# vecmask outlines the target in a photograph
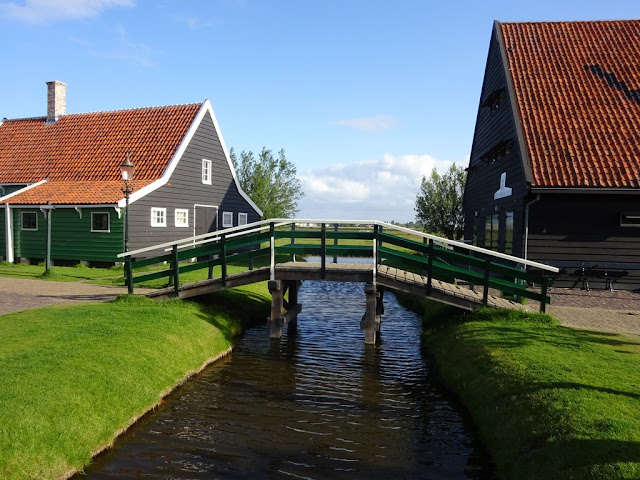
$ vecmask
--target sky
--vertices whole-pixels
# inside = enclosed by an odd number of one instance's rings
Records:
[[[67,84],[67,113],[76,113],[211,101],[225,143],[237,151],[283,150],[296,166],[305,196],[300,202],[298,218],[367,219],[407,222],[415,219],[414,205],[422,177],[435,168],[442,173],[453,163],[467,167],[493,21],[550,21],[640,18],[639,1],[539,0],[535,2],[396,0],[0,0],[0,29],[3,39],[0,85],[0,118],[20,118],[46,115],[46,81],[58,80]]]

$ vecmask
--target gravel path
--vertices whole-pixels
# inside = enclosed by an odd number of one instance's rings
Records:
[[[567,289],[552,289],[550,293],[551,297],[551,305],[547,307],[547,312],[557,318],[561,324],[577,328],[620,333],[628,333],[640,335],[640,294],[626,291],[614,291]]]
[[[0,277],[0,315],[12,312],[49,305],[78,303],[85,302],[103,302],[115,299],[118,295],[127,293],[126,287],[109,286],[89,284],[80,282],[62,282]],[[136,289],[136,293],[145,293],[146,289]]]

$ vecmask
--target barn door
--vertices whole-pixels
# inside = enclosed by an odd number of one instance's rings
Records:
[[[218,221],[217,220],[218,208],[214,206],[195,205],[195,236],[205,234],[217,230]]]

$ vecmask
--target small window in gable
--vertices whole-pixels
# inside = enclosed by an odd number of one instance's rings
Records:
[[[38,230],[37,219],[37,212],[21,212],[21,230],[36,231]]]
[[[245,225],[248,223],[248,214],[246,213],[238,213],[238,226]]]
[[[187,227],[189,226],[188,221],[189,210],[187,209],[175,209],[175,226],[178,227]]]
[[[159,208],[151,207],[151,227],[166,227],[166,208]]]
[[[482,156],[482,160],[486,162],[489,166],[490,165],[508,155],[510,155],[513,150],[513,140],[508,140],[500,142],[496,145],[490,150]]]
[[[110,220],[108,212],[91,212],[91,232],[99,232],[108,233],[110,230]]]
[[[506,96],[504,88],[502,88],[492,92],[486,99],[482,104],[483,107],[488,107],[492,111],[496,110],[505,102]]]
[[[222,219],[222,224],[223,228],[233,227],[233,213],[231,212],[223,212]]]
[[[212,183],[212,161],[210,160],[203,159],[202,162],[202,183],[211,185]]]

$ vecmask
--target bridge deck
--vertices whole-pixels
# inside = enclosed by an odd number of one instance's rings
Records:
[[[431,292],[427,296],[427,277],[395,268],[379,265],[376,281],[379,285],[420,296],[430,297],[437,301],[468,310],[472,310],[482,305],[482,293],[476,292],[467,286],[451,284],[433,279]],[[343,263],[326,263],[324,279],[321,270],[321,264],[312,262],[288,262],[275,265],[275,279],[280,280],[322,280],[340,282],[372,282],[373,264]],[[224,281],[220,278],[216,278],[179,286],[179,298],[187,298],[202,295],[232,287],[269,280],[270,273],[269,266],[253,270],[231,275]],[[524,305],[489,294],[488,305],[493,307],[507,309],[528,309]],[[170,287],[149,293],[148,296],[154,298],[170,298],[175,296],[174,287]]]

